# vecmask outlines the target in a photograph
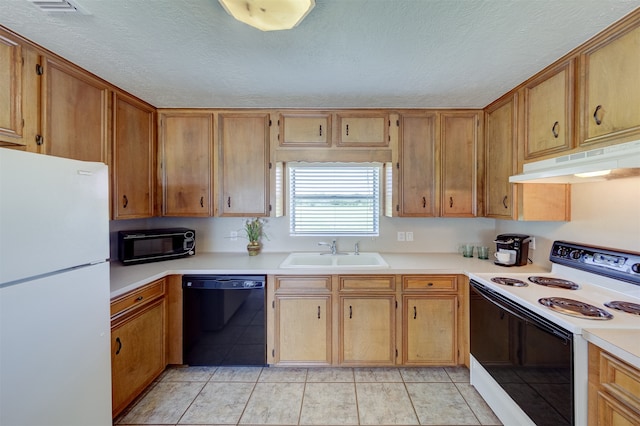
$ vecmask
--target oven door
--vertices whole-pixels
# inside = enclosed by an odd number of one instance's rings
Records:
[[[548,425],[553,426],[574,424],[573,372],[572,364],[573,350],[573,335],[544,318],[526,309],[482,284],[471,280],[470,285],[470,342],[471,354],[475,359],[523,412],[538,426]]]

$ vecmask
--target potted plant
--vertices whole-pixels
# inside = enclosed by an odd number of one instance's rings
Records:
[[[263,227],[265,223],[265,219],[255,218],[251,219],[247,219],[245,222],[244,229],[250,244],[247,245],[247,249],[250,256],[255,256],[260,252],[261,246],[261,238],[267,236],[264,232]]]

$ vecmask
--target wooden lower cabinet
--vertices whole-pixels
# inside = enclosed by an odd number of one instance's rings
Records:
[[[340,350],[339,363],[345,365],[349,364],[366,365],[395,365],[395,306],[396,302],[395,295],[362,295],[340,296],[340,341],[339,346]]]
[[[594,345],[589,344],[588,419],[588,426],[634,426],[640,424],[640,370],[632,366]]]
[[[457,309],[458,299],[457,295],[415,295],[405,296],[403,298],[403,364],[410,365],[414,364],[425,365],[457,365]]]
[[[114,417],[124,410],[166,367],[165,356],[165,342],[166,304],[164,294],[164,279],[152,283],[112,301],[111,340],[112,390],[112,413]]]
[[[284,365],[285,364],[331,365],[331,317],[331,295],[276,295],[275,299],[276,311],[275,319],[277,348],[273,354],[277,363]]]

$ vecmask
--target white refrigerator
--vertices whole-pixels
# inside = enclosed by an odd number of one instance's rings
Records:
[[[0,426],[92,426],[111,425],[110,322],[109,258],[108,168],[102,163],[84,162],[0,148]]]

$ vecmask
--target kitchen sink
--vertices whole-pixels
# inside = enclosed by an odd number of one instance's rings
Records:
[[[338,254],[334,255],[322,253],[315,253],[300,252],[289,254],[287,258],[280,264],[280,268],[388,268],[388,265],[379,253],[371,252],[364,252],[357,254],[350,253],[348,254]]]

